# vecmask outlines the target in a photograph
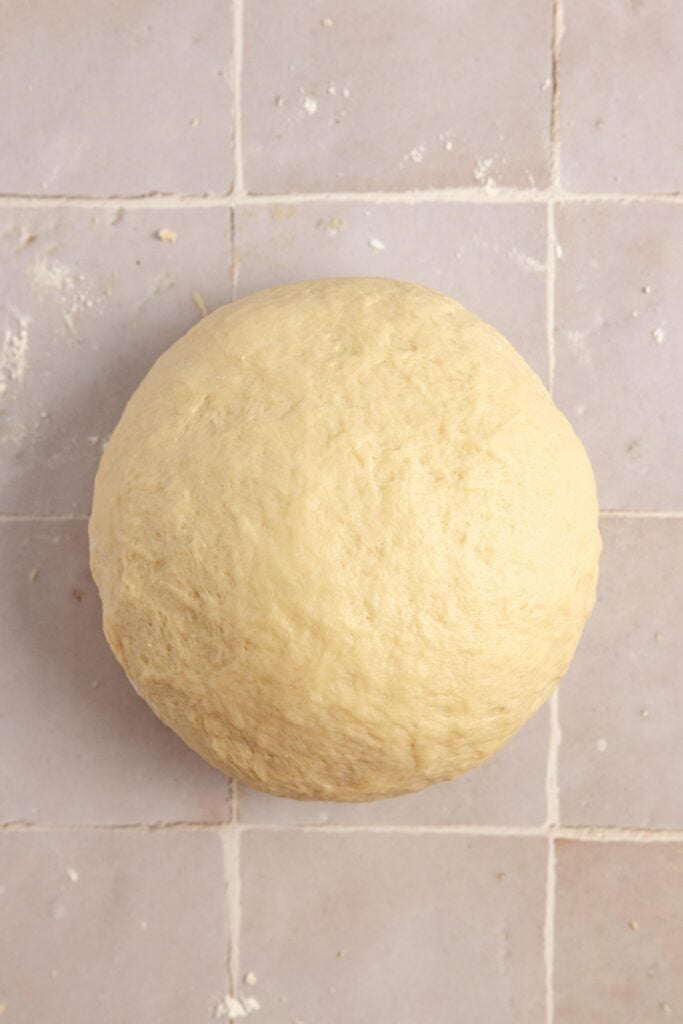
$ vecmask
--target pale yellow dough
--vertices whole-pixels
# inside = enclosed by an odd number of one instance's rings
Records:
[[[338,279],[309,282],[259,293],[209,315],[160,357],[134,394],[103,455],[96,482],[90,529],[91,566],[103,600],[105,635],[132,683],[161,719],[210,763],[258,787],[291,797],[355,801],[410,792],[469,770],[500,748],[549,695],[569,664],[594,601],[600,544],[594,478],[584,449],[534,373],[501,335],[450,299],[424,288],[382,279]]]

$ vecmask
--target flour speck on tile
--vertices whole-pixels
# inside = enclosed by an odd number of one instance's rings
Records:
[[[252,997],[237,998],[227,995],[222,1001],[215,1006],[213,1013],[215,1019],[239,1020],[247,1017],[251,1014],[256,1012],[261,1008],[260,1003],[256,998]]]
[[[485,158],[480,158],[475,165],[472,173],[476,181],[488,192],[492,192],[498,187],[497,182],[490,172],[493,166],[494,160],[493,156]]]
[[[30,318],[14,309],[10,309],[7,313],[0,353],[0,395],[5,394],[11,385],[20,385],[24,377],[27,365],[29,340],[28,329],[30,322]]]
[[[530,256],[524,253],[516,247],[512,247],[509,254],[516,264],[522,269],[528,272],[535,273],[543,273],[546,269],[545,263]]]
[[[368,240],[368,244],[370,248],[378,252],[386,250],[386,244],[379,239],[373,237]]]
[[[652,338],[656,344],[661,345],[664,343],[666,335],[664,329],[662,325],[658,325],[651,333]]]
[[[340,217],[331,217],[333,218],[325,219],[321,218],[316,222],[316,226],[319,230],[324,231],[332,235],[335,235],[346,229],[346,222]]]
[[[66,327],[73,338],[77,338],[77,316],[88,309],[92,309],[100,300],[92,295],[86,284],[85,276],[74,271],[58,260],[41,258],[35,262],[32,274],[32,285],[34,293],[42,300],[51,300],[57,304]]]
[[[318,103],[316,98],[310,94],[306,94],[302,100],[301,103],[302,108],[306,115],[311,116],[315,115],[318,109]]]
[[[69,879],[72,883],[77,883],[80,878],[78,871],[70,866],[66,868],[67,875]]]

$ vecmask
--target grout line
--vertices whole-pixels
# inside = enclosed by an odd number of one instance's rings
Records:
[[[458,836],[504,838],[544,838],[601,843],[623,842],[630,843],[657,843],[664,842],[683,843],[683,829],[649,829],[625,827],[568,825],[560,826],[455,825],[437,826],[385,825],[307,825],[260,823],[208,823],[176,822],[165,824],[35,824],[27,822],[16,821],[0,824],[0,832],[25,833],[97,831],[125,832],[192,831],[210,832],[232,837],[247,831],[270,833],[277,832],[301,832],[327,834],[350,834],[357,833],[376,834]]]
[[[560,84],[560,59],[561,45],[565,30],[565,22],[563,4],[563,0],[553,0],[552,9],[552,88],[550,134],[550,169],[551,189],[562,195],[561,182],[561,164],[559,110]]]
[[[226,965],[229,995],[237,1000],[239,991],[239,946],[240,912],[240,830],[237,826],[229,826],[221,831],[222,838],[224,873],[226,892],[226,901],[225,910],[226,916],[227,948]]]
[[[548,829],[544,929],[544,961],[546,1024],[554,1024],[555,1016],[554,972],[555,952],[556,855],[553,831],[559,822],[558,754],[561,737],[559,718],[559,697],[557,687],[549,700],[549,722],[548,757],[546,775],[546,824]],[[553,0],[551,40],[552,86],[550,134],[550,190],[559,197],[562,193],[561,180],[559,118],[560,50],[564,27],[564,13],[561,0]],[[556,279],[557,267],[556,202],[550,197],[547,209],[546,302],[548,360],[548,390],[552,397],[554,389],[556,366],[555,333],[556,325]]]
[[[548,390],[551,396],[553,395],[555,379],[556,356],[555,351],[555,307],[556,285],[556,241],[555,218],[555,202],[549,201],[547,208],[547,238],[546,261],[546,320],[548,371]]]
[[[554,969],[555,953],[554,949],[555,929],[556,873],[556,855],[554,837],[550,835],[547,842],[546,891],[544,926],[544,964],[546,1011],[546,1024],[554,1024],[555,1013],[554,986]]]
[[[601,518],[628,518],[651,519],[679,519],[683,518],[683,511],[674,510],[652,511],[614,510],[600,510],[599,514]]]
[[[89,520],[89,514],[59,515],[33,515],[13,514],[10,513],[6,514],[0,514],[0,523],[42,523],[40,522],[53,523],[83,522]]]
[[[559,695],[557,687],[549,699],[549,734],[548,755],[546,779],[546,801],[547,813],[546,828],[550,831],[559,828],[559,790],[558,767],[558,754],[561,741],[561,731],[559,719]]]
[[[487,190],[480,186],[409,190],[392,192],[372,191],[253,194],[244,191],[242,186],[238,187],[236,167],[236,183],[233,191],[225,194],[187,194],[153,193],[134,196],[104,196],[94,197],[80,196],[0,194],[0,208],[52,209],[69,207],[91,209],[105,208],[150,209],[183,209],[259,205],[326,202],[399,203],[416,204],[422,202],[463,202],[487,205],[559,202],[580,204],[594,202],[626,204],[645,202],[652,202],[678,205],[683,203],[683,192],[643,194],[629,193],[574,193],[552,186],[546,189],[496,189]]]
[[[234,175],[233,198],[244,195],[243,156],[242,117],[242,77],[243,55],[243,35],[244,17],[243,0],[233,0],[233,147]]]
[[[231,211],[230,229],[231,233],[231,255],[230,272],[231,294],[231,301],[235,302],[237,295],[239,276],[239,259],[237,245],[237,221],[234,207]]]
[[[13,523],[55,523],[86,522],[90,519],[90,514],[73,514],[51,515],[0,513],[0,524]],[[600,510],[599,514],[601,518],[627,518],[665,520],[676,520],[683,519],[683,511],[676,510],[650,511],[624,510]],[[236,264],[232,271],[232,283],[233,291],[236,295],[238,268]]]
[[[544,951],[546,1014],[546,1024],[554,1024],[554,949],[556,882],[556,856],[554,836],[558,826],[559,813],[558,754],[561,737],[559,718],[559,695],[557,687],[549,699],[549,724],[548,755],[546,775],[546,806],[547,810],[546,827],[548,831],[547,850],[544,931]]]

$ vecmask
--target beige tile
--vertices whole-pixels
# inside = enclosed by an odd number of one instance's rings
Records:
[[[586,4],[585,0],[563,0],[565,30],[561,43],[559,100],[562,174],[564,186],[577,191],[619,191],[631,193],[678,192],[683,186],[681,155],[683,148],[683,121],[680,108],[683,56],[683,7],[678,0],[616,0]]]
[[[564,823],[659,828],[683,828],[682,778],[680,768],[681,723],[683,719],[683,691],[680,684],[683,658],[683,635],[680,627],[683,604],[683,520],[603,519],[601,527],[604,543],[598,601],[569,677],[560,690],[560,722],[561,726],[560,769],[561,818]]]
[[[551,89],[551,6],[532,0],[519,0],[513,5],[481,0],[477,3],[399,0],[299,0],[249,0],[245,5],[243,98],[245,177],[250,192],[263,193],[300,191],[421,188],[435,186],[544,186],[547,181],[547,152]]]
[[[415,281],[451,295],[504,332],[541,376],[547,379],[546,296],[545,270],[547,227],[545,210],[538,204],[485,204],[304,202],[296,204],[256,206],[238,209],[236,216],[236,243],[240,294],[301,279],[329,276],[380,276]]]
[[[683,843],[609,843],[559,842],[558,849],[555,955],[555,1024],[576,1024],[595,1021],[601,1024],[666,1024],[683,1018]]]
[[[230,61],[231,47],[231,0],[196,0],[192,5],[166,0],[122,0],[108,4],[84,4],[76,0],[34,0],[29,4],[3,5],[3,43],[0,61],[0,131],[3,141],[0,192],[17,194],[132,195],[153,192],[226,192],[232,182]]]
[[[280,825],[319,824],[393,825],[434,826],[460,824],[540,825],[546,816],[545,786],[548,738],[548,715],[546,708],[538,713],[506,747],[481,767],[452,782],[433,786],[419,794],[362,804],[347,804],[300,801],[275,798],[239,785],[239,813],[241,821]]]
[[[8,1024],[91,1024],[96,1021],[118,1024],[137,1022],[180,1024],[213,1020],[212,1010],[221,1000],[225,987],[224,885],[219,837],[207,833],[81,832],[0,833],[0,1001]]]
[[[3,712],[0,718],[0,821],[89,824],[228,820],[229,814],[229,781],[202,762],[172,732],[164,727],[134,692],[106,645],[102,630],[100,602],[87,568],[86,523],[4,523],[0,523],[0,649],[3,653],[0,670]]]
[[[545,840],[423,835],[246,831],[242,844],[242,926],[240,942],[241,971],[255,973],[258,985],[250,989],[260,1001],[259,1024],[283,1024],[292,1021],[367,1024],[407,1024],[427,1020],[435,1024],[448,1024],[457,1019],[472,1024],[497,1022],[533,1024],[544,1021],[543,929],[546,849]]]
[[[602,507],[640,510],[683,509],[683,478],[680,455],[680,438],[683,431],[681,384],[683,377],[683,350],[679,338],[683,307],[679,270],[683,262],[683,207],[655,202],[629,203],[568,203],[558,210],[557,229],[561,257],[557,264],[557,311],[555,397],[584,440],[594,465]]]
[[[116,423],[129,396],[156,357],[200,318],[192,293],[202,293],[210,309],[229,299],[230,224],[228,211],[214,209],[129,211],[73,208],[54,210],[0,209],[0,256],[3,268],[0,295],[0,513],[43,514],[88,513],[90,506],[92,483],[103,444]],[[176,240],[164,242],[156,235],[158,231],[174,231]]]

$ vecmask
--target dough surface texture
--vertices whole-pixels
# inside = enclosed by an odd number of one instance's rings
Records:
[[[103,454],[96,482],[90,529],[91,566],[102,597],[105,635],[133,685],[160,718],[211,764],[259,788],[290,797],[355,801],[397,795],[460,775],[499,749],[546,699],[567,669],[595,599],[600,542],[594,477],[582,445],[533,372],[503,337],[456,302],[431,290],[390,280],[345,278],[314,281],[261,292],[211,313],[159,358],[130,400]]]

